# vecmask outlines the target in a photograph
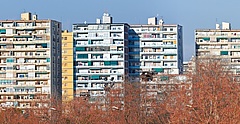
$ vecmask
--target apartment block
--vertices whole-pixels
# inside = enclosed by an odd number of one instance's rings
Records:
[[[45,20],[38,20],[37,15],[33,15],[30,13],[21,13],[21,20],[1,20],[0,23],[0,107],[7,107],[28,108],[49,106],[48,101],[53,100],[61,100],[61,89],[62,84],[61,75],[62,71],[61,66],[61,23],[57,21],[47,19]]]
[[[104,13],[103,19],[97,19],[95,23],[83,23],[73,24],[74,58],[74,78],[75,96],[91,96],[94,100],[94,96],[102,96],[105,94],[106,88],[111,88],[122,87],[122,83],[127,79],[128,69],[128,31],[130,26],[125,23],[113,23],[112,18],[109,13]]]
[[[222,22],[222,28],[220,24],[216,24],[216,29],[199,29],[195,30],[195,35],[196,53],[196,57],[197,59],[202,58],[215,58],[220,59],[232,70],[234,74],[239,75],[240,73],[240,30],[238,29],[231,29],[231,25],[230,23]],[[239,77],[237,80],[240,81]]]
[[[62,32],[62,99],[63,101],[67,101],[72,100],[74,95],[73,72],[74,72],[73,67],[73,33],[66,30]]]
[[[192,56],[190,60],[185,62],[183,62],[183,74],[187,74],[185,75],[189,74],[193,74],[196,73],[196,57],[194,56]]]
[[[130,25],[129,36],[129,69],[130,81],[139,81],[139,76],[141,72],[155,72],[159,74],[178,74],[182,73],[183,69],[183,49],[182,30],[182,26],[175,24],[165,24],[161,18],[157,25],[157,18],[153,17],[148,19],[148,24],[142,25]]]

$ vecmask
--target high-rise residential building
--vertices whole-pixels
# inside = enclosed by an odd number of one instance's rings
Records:
[[[196,59],[195,56],[192,56],[190,60],[185,62],[183,62],[183,74],[194,74],[196,71],[196,66],[195,63],[196,65],[195,60]]]
[[[62,99],[63,101],[67,101],[72,100],[74,95],[73,72],[73,33],[66,30],[62,32]]]
[[[183,64],[183,74],[187,74],[188,73],[189,65],[190,62],[188,61],[184,61]]]
[[[183,49],[182,30],[182,26],[175,24],[164,24],[162,19],[159,20],[159,24],[157,24],[157,18],[153,17],[148,19],[148,24],[142,25],[130,25],[129,36],[129,71],[130,81],[139,81],[139,76],[141,72],[155,72],[161,74],[181,74],[183,70]]]
[[[97,19],[95,23],[91,23],[73,24],[74,56],[74,80],[75,96],[91,96],[92,100],[96,96],[103,96],[107,88],[111,88],[122,87],[123,82],[127,79],[128,69],[128,35],[129,25],[125,23],[112,23],[112,17],[108,13],[104,13],[103,19]]]
[[[240,47],[240,30],[232,29],[231,28],[231,24],[229,23],[223,22],[222,25],[222,29],[220,24],[216,24],[216,29],[199,29],[195,30],[195,34],[196,54],[196,59],[212,58],[221,59],[224,63],[224,65],[227,65],[233,72],[233,73],[237,75],[240,74]],[[235,77],[239,82],[240,78]]]
[[[62,84],[61,75],[62,71],[61,64],[61,23],[57,21],[47,19],[45,20],[38,20],[37,15],[31,15],[31,13],[22,13],[21,16],[21,20],[1,20],[0,23],[0,103],[1,107],[10,107],[27,108],[49,106],[48,101],[54,100],[56,101],[61,100],[61,92]]]

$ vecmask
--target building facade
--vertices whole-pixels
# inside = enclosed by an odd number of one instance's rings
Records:
[[[192,56],[190,60],[186,62],[183,62],[183,74],[192,74],[196,73],[196,60],[195,62],[196,57],[194,56]]]
[[[104,13],[102,21],[99,19],[94,23],[73,24],[73,29],[74,51],[74,87],[76,97],[81,96],[91,96],[94,100],[94,96],[101,96],[105,94],[106,87],[116,88],[117,87],[122,87],[122,83],[129,77],[127,76],[128,70],[128,35],[129,25],[124,23],[112,23],[112,18],[108,13]]]
[[[139,81],[139,76],[141,72],[152,71],[157,73],[172,74],[178,74],[182,73],[183,69],[183,49],[182,30],[182,26],[176,25],[164,24],[162,18],[157,25],[157,18],[153,17],[148,19],[148,25],[131,25],[129,32],[129,75],[131,76],[130,81]]]
[[[73,33],[66,30],[62,32],[62,99],[63,101],[67,101],[72,100],[74,95],[73,72],[74,72],[73,67]]]
[[[230,23],[223,22],[222,24],[222,28],[221,29],[219,24],[216,24],[216,29],[199,29],[195,30],[195,34],[196,54],[196,58],[197,60],[203,58],[211,58],[211,59],[215,58],[220,59],[232,70],[235,75],[239,75],[240,73],[240,30],[231,29],[231,27]],[[239,77],[236,77],[237,80],[240,81]]]
[[[26,108],[48,106],[48,102],[45,103],[45,101],[49,101],[53,99],[57,101],[61,99],[61,85],[62,87],[61,74],[61,23],[53,20],[38,20],[36,15],[31,15],[31,13],[23,13],[21,16],[21,20],[1,20],[0,23],[0,103],[1,107],[11,107]]]

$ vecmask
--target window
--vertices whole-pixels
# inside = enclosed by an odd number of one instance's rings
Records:
[[[228,51],[220,51],[220,55],[228,55]]]
[[[92,74],[91,79],[96,80],[98,80],[100,76],[98,75],[93,75]]]
[[[111,61],[111,65],[118,65],[118,61]]]
[[[162,76],[160,77],[161,81],[165,81],[169,79],[168,76]]]
[[[67,63],[64,63],[63,66],[67,66]]]
[[[69,77],[64,77],[64,80],[67,80],[68,78]]]
[[[156,72],[164,72],[163,68],[154,68],[152,69]]]
[[[79,59],[87,59],[88,58],[88,54],[78,54],[77,57]]]
[[[104,61],[104,65],[118,65],[118,61]]]
[[[0,29],[0,34],[6,34],[6,29]]]
[[[104,61],[104,65],[111,65],[111,62],[109,61]]]
[[[92,62],[90,61],[88,61],[88,66],[92,66]]]
[[[8,63],[13,63],[14,62],[14,58],[7,58],[6,61]]]
[[[86,47],[76,47],[76,51],[86,51],[85,48]]]
[[[173,28],[170,28],[170,31],[173,31]]]
[[[46,62],[50,62],[50,58],[46,58]]]

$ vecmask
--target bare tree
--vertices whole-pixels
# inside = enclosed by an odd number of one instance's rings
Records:
[[[199,61],[196,66],[196,74],[189,75],[192,83],[192,88],[190,93],[183,89],[175,91],[168,99],[174,99],[172,104],[168,105],[168,110],[171,114],[170,115],[170,119],[172,123],[201,123],[212,124],[227,123],[236,124],[240,123],[240,100],[239,96],[240,94],[240,90],[239,83],[233,80],[234,75],[221,61],[217,60],[209,60],[211,59],[203,61]]]

